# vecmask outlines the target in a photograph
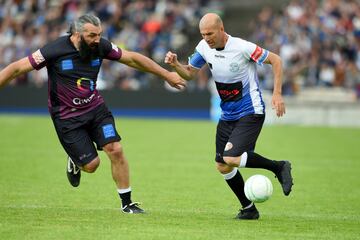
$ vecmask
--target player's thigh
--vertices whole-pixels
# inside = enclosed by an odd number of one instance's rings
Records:
[[[229,138],[227,143],[226,143],[223,155],[225,156],[229,156],[233,157],[240,156],[243,152],[248,151],[254,151],[258,137],[261,131],[265,117],[265,115],[253,114],[254,115],[249,115],[239,119],[236,123],[234,128]]]
[[[234,127],[234,122],[230,121],[226,121],[220,120],[217,125],[216,136],[216,154],[215,161],[222,164],[226,164],[225,163],[223,159],[223,154],[226,143],[227,143],[230,136]]]
[[[101,150],[106,145],[110,143],[116,142],[120,142],[121,138],[116,129],[115,122],[114,118],[112,114],[107,108],[104,104],[101,107],[97,109],[94,119],[91,125],[91,129],[90,134],[91,138],[96,144],[98,149]]]
[[[69,120],[54,120],[55,126],[58,137],[65,151],[78,166],[83,166],[87,164],[97,157],[98,155],[94,145],[91,139],[87,130],[81,125],[75,124]]]

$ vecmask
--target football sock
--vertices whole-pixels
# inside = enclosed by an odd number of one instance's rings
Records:
[[[251,203],[251,201],[246,198],[244,191],[244,181],[240,173],[237,168],[234,168],[230,173],[224,174],[223,173],[224,178],[231,189],[237,197],[243,207],[249,206]]]
[[[123,207],[131,203],[132,202],[131,199],[131,187],[130,187],[126,189],[118,189],[118,193],[122,202],[122,205]]]
[[[254,152],[245,152],[241,157],[240,166],[238,167],[257,168],[261,168],[269,170],[275,173],[278,172],[282,165],[280,161],[278,161],[270,160]]]

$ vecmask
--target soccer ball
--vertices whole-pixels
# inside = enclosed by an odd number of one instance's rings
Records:
[[[251,201],[257,203],[263,202],[267,200],[271,197],[273,191],[273,187],[271,182],[266,176],[257,174],[258,175],[254,175],[247,179],[245,183],[244,190],[246,197]]]

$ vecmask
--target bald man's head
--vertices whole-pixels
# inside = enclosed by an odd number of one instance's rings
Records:
[[[214,13],[207,13],[209,14],[205,14],[201,19],[199,23],[199,29],[213,27],[218,28],[223,27],[223,23],[219,15],[218,15]]]
[[[219,15],[218,15],[214,13],[209,13],[204,15],[201,19],[199,23],[199,29],[202,36],[205,41],[206,41],[210,48],[223,48],[225,45],[227,38],[227,34],[225,34],[224,29],[223,23]]]

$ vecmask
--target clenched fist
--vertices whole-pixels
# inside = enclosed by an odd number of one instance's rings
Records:
[[[173,67],[175,67],[178,63],[177,54],[173,53],[170,51],[168,51],[165,57],[164,63],[165,62],[167,64],[168,64]]]

